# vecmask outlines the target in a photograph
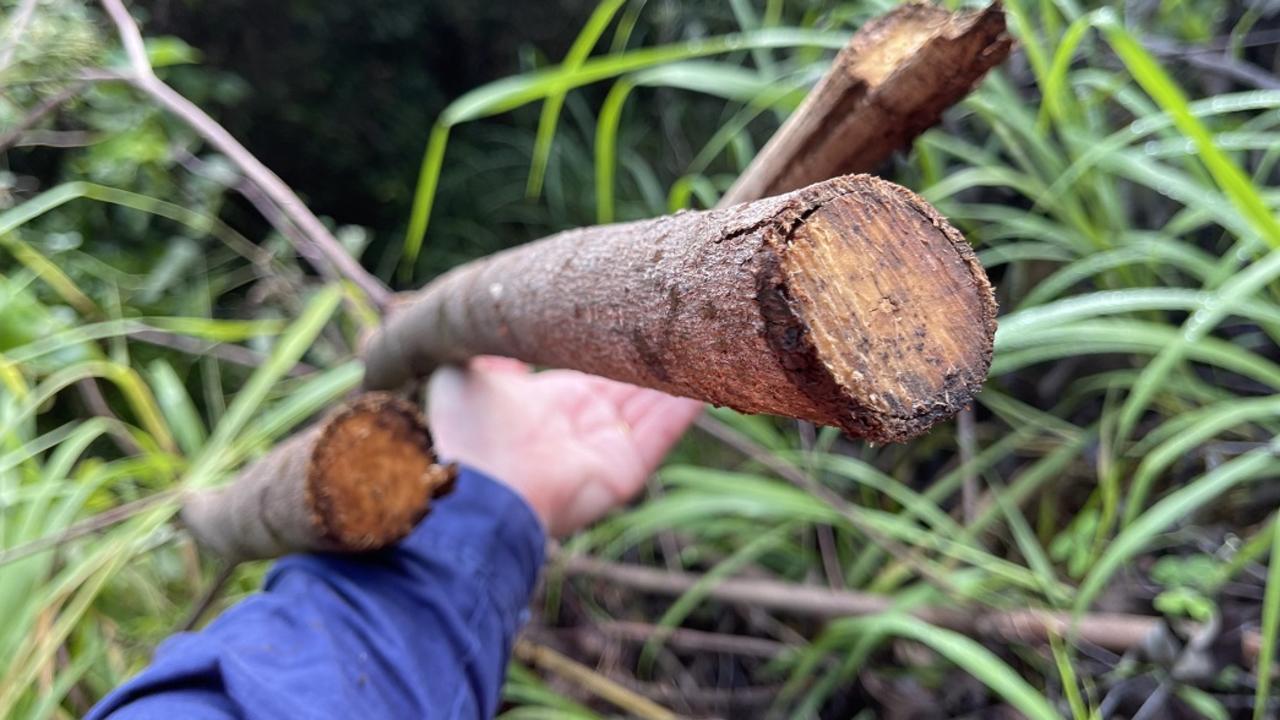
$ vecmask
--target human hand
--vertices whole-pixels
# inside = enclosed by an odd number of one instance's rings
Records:
[[[502,358],[487,357],[474,359],[467,370],[447,366],[436,371],[429,385],[429,420],[439,457],[469,465],[511,486],[529,503],[552,536],[564,536],[586,525],[635,496],[670,448],[703,409],[699,402],[567,370],[532,373],[525,364]]]

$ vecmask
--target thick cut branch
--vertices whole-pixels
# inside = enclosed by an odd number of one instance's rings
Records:
[[[1010,52],[1012,41],[1006,33],[1004,15],[998,3],[978,12],[955,14],[926,3],[909,3],[867,23],[838,55],[833,66],[722,199],[725,206],[785,192],[842,174],[875,171],[894,152],[908,145],[919,134],[936,124],[945,110],[967,94],[989,69],[1002,62]]]
[[[964,238],[919,197],[897,185],[866,175],[838,178],[781,196],[721,210],[682,213],[640,222],[570,231],[468,264],[429,284],[393,315],[366,345],[366,388],[391,389],[444,363],[458,363],[476,355],[504,355],[537,364],[578,370],[750,412],[786,415],[840,428],[878,442],[907,440],[967,405],[988,370],[995,326],[995,303],[986,276]]]
[[[202,547],[230,561],[266,558],[301,551],[365,551],[381,548],[404,537],[427,512],[432,499],[449,491],[455,476],[453,467],[436,464],[424,419],[413,404],[382,393],[368,393],[282,444],[241,472],[234,482],[220,488],[200,491],[185,498],[181,519]]]
[[[906,440],[965,405],[986,375],[994,326],[994,303],[986,278],[963,239],[921,199],[889,183],[864,177],[842,179],[750,206],[569,233],[463,267],[412,296],[366,347],[367,387],[391,390],[445,362],[459,362],[477,354],[505,354],[540,364],[578,369],[749,411],[785,414],[839,427],[875,440]],[[720,207],[788,192],[850,171],[871,170],[921,132],[1009,52],[999,7],[959,16],[928,6],[908,5],[866,25],[852,40],[823,80],[722,201]],[[118,0],[102,0],[121,29],[141,86],[184,118],[200,120],[150,73],[136,28]],[[220,501],[207,497],[208,535],[226,537],[217,523],[230,523],[239,515],[218,505],[236,501],[226,494]],[[285,210],[272,175],[245,169]],[[271,553],[306,549],[278,541]]]

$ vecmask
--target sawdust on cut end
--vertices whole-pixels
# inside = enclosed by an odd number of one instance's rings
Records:
[[[452,481],[453,469],[437,465],[432,452],[430,435],[418,410],[411,403],[377,392],[328,420],[308,468],[307,493],[317,526],[328,540],[344,550],[366,550],[382,547],[405,537],[428,510],[432,498]]]

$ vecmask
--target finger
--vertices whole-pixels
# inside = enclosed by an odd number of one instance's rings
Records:
[[[512,374],[528,374],[532,371],[527,364],[515,359],[498,356],[478,356],[471,359],[470,368],[479,372],[505,373]]]
[[[429,423],[438,443],[442,434],[439,429],[451,427],[467,408],[476,402],[475,393],[470,386],[469,373],[457,366],[447,365],[439,368],[432,374],[428,382],[428,411]]]
[[[630,399],[641,393],[656,392],[623,382],[570,370],[550,370],[536,374],[539,384],[557,390],[571,388],[588,392],[593,398],[604,401],[621,410]]]
[[[651,469],[657,465],[703,410],[703,403],[686,398],[679,398],[647,389],[644,393],[651,396],[642,402],[638,400],[628,420],[637,452],[647,468]]]

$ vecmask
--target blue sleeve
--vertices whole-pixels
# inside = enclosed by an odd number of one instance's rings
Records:
[[[280,560],[268,575],[263,591],[232,607],[201,632],[176,635],[161,645],[151,666],[106,697],[87,717],[124,719],[329,718],[490,718],[496,711],[513,638],[524,620],[543,557],[545,538],[540,524],[525,502],[508,488],[472,470],[462,470],[456,488],[404,542],[394,548],[363,556],[299,555]]]

